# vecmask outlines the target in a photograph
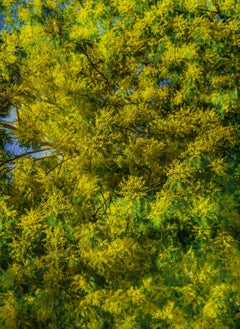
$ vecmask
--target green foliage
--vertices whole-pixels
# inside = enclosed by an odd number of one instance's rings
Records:
[[[240,5],[235,1],[228,0],[212,1],[169,0],[159,1],[118,0],[106,1],[68,1],[36,0],[19,2],[3,0],[2,7],[9,29],[0,32],[0,114],[3,118],[11,105],[16,109],[16,122],[10,125],[1,119],[0,127],[3,140],[0,144],[1,196],[0,229],[0,327],[4,329],[21,328],[84,328],[88,329],[109,328],[237,328],[239,324],[240,303],[239,282],[240,251],[239,156],[239,20]],[[26,148],[26,152],[10,157],[6,145],[9,138],[15,138]]]

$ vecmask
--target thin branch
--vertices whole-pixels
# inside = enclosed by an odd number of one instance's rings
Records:
[[[199,8],[199,10],[212,13],[215,14],[219,14],[219,11],[209,9],[205,8]]]
[[[88,54],[80,44],[80,48],[83,53],[87,58],[89,62],[93,68],[99,75],[103,77],[104,81],[105,80],[110,91],[111,92],[112,92],[112,88],[109,82],[109,81],[105,75],[100,71],[99,70],[97,67],[92,61]]]
[[[52,150],[52,148],[45,148],[47,149],[37,150],[39,151],[34,150],[25,152],[17,155],[11,158],[0,162],[0,167],[5,165],[6,164],[14,161],[22,157],[26,157],[25,156],[33,154]],[[38,158],[41,159],[43,158]]]
[[[104,199],[104,203],[99,206],[95,211],[95,213],[91,216],[92,217],[88,219],[93,223],[97,222],[98,218],[97,217],[98,212],[105,206],[105,208],[106,208],[106,202],[112,198],[110,197],[105,201]],[[106,213],[107,209],[104,210],[106,211],[103,213]]]
[[[20,124],[20,117],[19,110],[18,106],[15,106],[16,110],[17,120]]]
[[[33,160],[37,161],[46,159],[55,157],[59,156],[56,154],[50,154],[52,155],[43,156],[39,158],[36,158]],[[41,152],[45,152],[43,151],[38,151]]]
[[[72,158],[66,158],[68,159],[63,159],[58,163],[47,171],[47,175],[51,172],[58,167],[59,167],[58,174],[60,174],[60,171],[62,167],[63,163],[71,159]]]
[[[0,122],[0,125],[4,128],[16,131],[17,130],[19,130],[14,126],[13,126],[6,122]]]

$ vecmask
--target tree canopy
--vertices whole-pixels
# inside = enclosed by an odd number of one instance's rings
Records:
[[[4,22],[0,35],[0,176],[0,325],[2,329],[52,328],[116,329],[179,328],[238,328],[240,324],[240,188],[240,141],[239,89],[240,75],[239,51],[240,37],[240,2],[232,0],[165,0],[161,1],[119,0],[21,0],[2,0],[1,9]],[[10,145],[16,139],[22,151],[15,154]],[[5,118],[10,110],[15,112],[15,122],[8,122]]]

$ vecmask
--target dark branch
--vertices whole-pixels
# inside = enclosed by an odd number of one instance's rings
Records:
[[[110,91],[112,92],[113,90],[110,84],[108,79],[107,78],[97,67],[92,61],[88,54],[81,45],[79,47],[83,53],[87,58],[90,64],[97,73],[105,80]]]
[[[18,159],[24,157],[28,155],[34,154],[47,151],[54,150],[51,148],[44,148],[46,149],[38,150],[39,151],[34,150],[25,152],[17,155],[11,158],[0,162],[0,167],[5,165],[5,164],[13,162]],[[38,158],[41,159],[43,158]]]
[[[17,128],[13,126],[6,122],[0,122],[0,124],[3,128],[12,130],[16,131],[17,129]]]

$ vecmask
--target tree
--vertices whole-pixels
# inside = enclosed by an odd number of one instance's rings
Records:
[[[27,151],[22,154],[1,160],[0,166],[10,175],[2,182],[1,221],[0,323],[3,328],[236,328],[239,324],[239,209],[239,58],[239,4],[235,1],[153,1],[43,1],[39,0],[18,2],[4,0],[3,4],[5,19],[10,28],[1,32],[1,89],[8,104],[16,108],[18,121],[11,128],[1,121],[1,128],[10,132]]]

